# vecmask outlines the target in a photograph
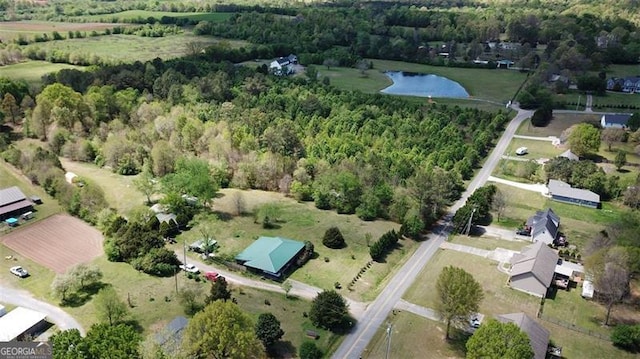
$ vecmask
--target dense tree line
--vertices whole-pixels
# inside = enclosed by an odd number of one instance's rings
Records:
[[[621,192],[621,188],[619,182],[619,176],[615,176],[607,177],[603,169],[597,166],[594,162],[589,160],[573,161],[563,157],[555,157],[545,164],[545,171],[549,179],[556,179],[569,183],[572,187],[588,189],[598,194],[604,199],[616,198]]]

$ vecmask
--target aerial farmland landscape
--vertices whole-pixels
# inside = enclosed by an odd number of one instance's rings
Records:
[[[0,358],[27,352],[42,358],[304,358],[497,358],[520,359],[573,358],[636,358],[640,349],[640,39],[640,5],[633,1],[544,0],[380,1],[172,0],[0,0]]]

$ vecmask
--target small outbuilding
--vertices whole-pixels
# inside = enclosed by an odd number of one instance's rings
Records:
[[[174,356],[179,350],[183,335],[184,330],[188,324],[188,319],[183,316],[176,317],[162,329],[159,333],[155,335],[155,341],[167,355]]]
[[[66,182],[70,184],[74,184],[78,177],[78,175],[72,172],[66,172],[65,174],[65,178]]]
[[[592,299],[594,295],[594,288],[593,283],[589,280],[584,280],[582,283],[582,291],[581,296],[586,299]]]
[[[22,338],[26,335],[37,335],[47,326],[47,322],[45,321],[46,315],[37,311],[22,307],[17,307],[4,316],[0,317],[0,342],[7,342]]]

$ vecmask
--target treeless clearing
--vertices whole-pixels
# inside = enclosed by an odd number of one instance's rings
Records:
[[[71,267],[77,264],[91,261],[103,253],[102,246],[103,237],[98,230],[90,226],[79,219],[66,215],[55,215],[39,222],[14,231],[0,239],[3,244],[24,256],[49,268],[58,273],[63,273]]]
[[[54,22],[50,21],[10,21],[6,22],[2,22],[2,27],[0,30],[0,38],[4,41],[8,41],[18,37],[20,35],[28,35],[57,32],[66,37],[68,31],[79,31],[83,32],[98,31],[109,29],[119,26],[132,26],[127,24],[107,23],[100,23],[96,22],[84,23]]]

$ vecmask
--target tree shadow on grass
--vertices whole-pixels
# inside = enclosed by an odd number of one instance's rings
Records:
[[[402,249],[404,246],[402,243],[398,242],[393,246],[393,248],[389,250],[384,252],[384,253],[378,260],[374,260],[374,262],[379,263],[387,263],[386,259],[394,251]]]
[[[231,213],[223,211],[217,211],[219,210],[213,211],[213,213],[220,221],[226,222],[231,221],[234,217]]]
[[[296,357],[296,347],[289,341],[278,341],[271,346],[267,351],[270,358],[292,358]]]
[[[88,285],[80,289],[75,292],[68,295],[60,304],[67,307],[79,307],[85,304],[96,294],[104,287],[108,286],[108,284],[101,282],[97,282]]]
[[[461,357],[465,357],[466,353],[466,343],[471,336],[471,334],[457,328],[451,328],[451,339],[445,339],[450,348],[459,353]]]
[[[129,319],[121,322],[121,323],[131,327],[132,328],[137,332],[139,333],[143,333],[144,329],[137,320],[133,319]]]

